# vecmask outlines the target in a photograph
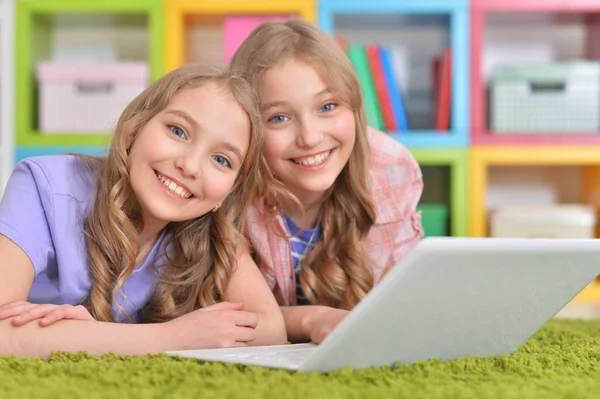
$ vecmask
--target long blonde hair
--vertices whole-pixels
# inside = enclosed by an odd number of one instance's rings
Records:
[[[332,38],[312,24],[301,20],[291,20],[286,22],[268,21],[256,28],[240,47],[231,60],[231,65],[242,70],[245,77],[258,89],[265,71],[289,59],[305,62],[312,66],[331,90],[353,111],[356,127],[356,141],[348,162],[327,194],[321,208],[322,242],[307,256],[300,274],[301,285],[311,303],[349,309],[356,305],[373,286],[374,280],[368,258],[361,243],[368,233],[375,220],[375,210],[371,197],[368,180],[370,153],[366,131],[366,118],[358,79],[350,60]],[[268,209],[275,205],[274,190],[262,190]]]
[[[96,198],[84,223],[92,288],[86,305],[96,320],[113,321],[112,303],[124,311],[116,296],[135,268],[139,247],[139,233],[143,227],[138,204],[130,184],[128,150],[146,124],[167,106],[176,93],[181,90],[198,87],[214,81],[229,90],[248,115],[251,124],[249,148],[236,180],[236,187],[216,212],[210,212],[193,220],[168,224],[164,231],[166,239],[162,256],[164,263],[157,272],[158,281],[152,296],[142,312],[141,321],[152,322],[167,321],[194,310],[220,301],[236,264],[239,234],[243,224],[243,215],[256,193],[256,182],[265,163],[258,162],[262,144],[262,133],[260,117],[254,92],[248,82],[228,68],[197,65],[187,65],[171,72],[156,81],[134,99],[125,109],[117,123],[112,143],[107,157],[101,158],[83,157],[87,170],[97,174],[98,180]]]

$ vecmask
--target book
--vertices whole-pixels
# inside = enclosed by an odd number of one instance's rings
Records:
[[[379,47],[377,44],[369,44],[366,48],[369,63],[377,97],[379,101],[381,114],[386,131],[393,132],[397,130],[396,123],[392,109],[388,91],[388,86],[386,83],[382,66],[381,61]]]
[[[398,131],[408,131],[409,129],[405,106],[402,96],[402,88],[401,88],[394,72],[392,58],[388,49],[380,46],[380,53],[381,63],[387,88],[394,117]]]
[[[380,112],[380,108],[370,70],[368,58],[366,52],[365,47],[360,45],[349,45],[348,48],[347,54],[354,67],[358,77],[361,90],[368,124],[373,127],[384,132],[385,128]]]

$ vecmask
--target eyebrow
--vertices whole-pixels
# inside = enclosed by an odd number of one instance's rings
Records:
[[[185,112],[181,110],[175,109],[170,109],[166,111],[166,113],[175,115],[180,117],[186,120],[187,123],[191,125],[194,130],[201,130],[200,125],[197,121]]]
[[[232,152],[238,157],[240,162],[242,162],[244,158],[242,155],[241,150],[237,147],[233,145],[228,143],[223,143],[224,147],[228,149],[228,150]]]
[[[261,112],[264,112],[273,107],[279,106],[288,104],[287,103],[287,102],[283,100],[278,100],[271,102],[261,106]],[[326,87],[314,95],[314,97],[318,97],[322,96],[326,94],[330,94],[333,92],[327,87]]]
[[[171,109],[166,111],[166,113],[176,115],[184,119],[191,125],[193,129],[198,131],[201,130],[200,124],[193,118],[182,110],[175,109]],[[244,158],[240,149],[234,145],[227,143],[223,143],[224,147],[233,153],[238,157],[241,163]]]

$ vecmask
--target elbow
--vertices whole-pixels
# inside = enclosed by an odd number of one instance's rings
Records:
[[[274,341],[273,345],[282,345],[287,343],[288,341],[287,331],[284,319],[282,315],[280,314],[277,320],[276,325],[274,329]]]
[[[262,320],[259,319],[259,325],[256,327],[260,330],[256,333],[260,338],[256,339],[253,344],[254,346],[271,345],[282,345],[288,342],[285,322],[283,316],[279,310],[279,308],[276,310],[267,314],[263,314]],[[266,325],[262,330],[260,327],[261,321]]]
[[[272,343],[269,345],[281,345],[286,344],[288,340],[286,327],[284,318],[277,306],[277,311],[273,312],[272,319]]]

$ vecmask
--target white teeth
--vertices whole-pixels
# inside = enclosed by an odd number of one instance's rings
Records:
[[[317,166],[323,163],[329,156],[331,152],[332,151],[328,151],[328,152],[320,154],[316,156],[302,159],[301,161],[293,160],[296,163],[300,165],[307,166]]]
[[[175,182],[171,181],[163,176],[157,173],[157,177],[162,184],[170,191],[174,194],[180,197],[185,199],[189,198],[193,195],[190,193],[182,187],[177,185]]]

